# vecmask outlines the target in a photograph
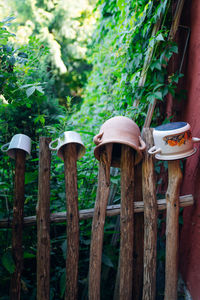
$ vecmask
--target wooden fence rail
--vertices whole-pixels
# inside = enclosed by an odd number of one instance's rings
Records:
[[[67,219],[67,212],[66,211],[64,212],[51,213],[50,215],[50,223],[65,223]],[[179,198],[179,202],[180,208],[183,208],[188,207],[194,204],[194,200],[193,195],[189,194],[188,195],[180,196]],[[107,206],[106,211],[106,216],[110,217],[119,215],[121,206],[120,204],[116,204],[118,205],[113,205]],[[93,218],[94,214],[94,208],[89,209],[79,210],[79,218],[80,220],[84,220]],[[134,202],[134,213],[138,214],[139,213],[143,213],[144,211],[144,204],[143,200],[138,202]],[[37,224],[36,220],[36,216],[30,216],[28,217],[24,217],[24,226],[34,226]],[[12,226],[12,218],[8,219],[9,218],[3,218],[5,219],[0,219],[0,228],[11,228]],[[158,200],[157,201],[157,210],[161,212],[165,210],[166,210],[166,199],[160,199]]]

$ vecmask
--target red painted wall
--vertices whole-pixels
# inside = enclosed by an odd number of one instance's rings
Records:
[[[184,208],[183,217],[184,224],[181,232],[180,245],[180,270],[184,280],[189,290],[193,300],[200,300],[200,144],[196,144],[197,152],[196,154],[186,160],[184,171],[184,176],[181,193],[183,195],[192,193],[195,200],[194,206],[189,208]],[[188,52],[187,62],[186,81],[187,99],[181,109],[182,111],[182,120],[187,121],[191,126],[193,136],[200,137],[200,0],[190,0],[188,6],[190,10],[190,23],[191,33]]]

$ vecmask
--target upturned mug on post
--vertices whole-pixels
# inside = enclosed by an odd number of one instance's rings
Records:
[[[79,159],[85,154],[85,147],[81,139],[81,137],[79,133],[72,131],[65,131],[65,132],[61,134],[58,138],[52,141],[49,145],[49,149],[55,151],[57,151],[57,155],[63,160],[64,160],[63,151],[63,147],[68,144],[72,143],[76,144],[78,156],[78,160]],[[53,144],[57,144],[57,146],[53,147]]]
[[[12,137],[11,141],[5,144],[1,147],[1,151],[6,152],[11,158],[15,159],[16,150],[19,149],[25,151],[28,156],[30,156],[31,150],[31,139],[27,135],[21,134],[17,134]]]

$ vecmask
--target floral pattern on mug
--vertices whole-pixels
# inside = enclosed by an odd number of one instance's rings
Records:
[[[171,136],[167,136],[163,138],[163,139],[167,145],[172,146],[172,147],[175,146],[180,146],[186,143],[187,140],[191,140],[192,138],[191,131],[189,130],[183,133]]]

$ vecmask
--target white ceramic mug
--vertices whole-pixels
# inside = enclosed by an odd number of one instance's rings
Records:
[[[1,147],[1,151],[6,152],[11,158],[15,159],[15,154],[17,149],[19,149],[24,150],[29,156],[31,152],[31,139],[27,135],[21,134],[17,134],[13,136],[10,142],[5,144]]]
[[[189,124],[185,122],[173,122],[156,127],[153,131],[154,146],[149,149],[148,152],[150,154],[154,154],[156,159],[165,160],[172,160],[179,159],[190,156],[196,152],[196,148],[193,148],[193,143],[200,142],[200,138],[192,137],[191,128]]]
[[[72,131],[66,131],[59,137],[51,142],[49,145],[50,150],[52,150],[57,151],[57,155],[63,160],[64,160],[63,151],[63,146],[64,146],[71,143],[75,143],[77,147],[78,157],[78,159],[82,157],[85,153],[85,147],[81,139],[81,137],[79,133]],[[57,144],[57,146],[53,147],[53,144]]]

